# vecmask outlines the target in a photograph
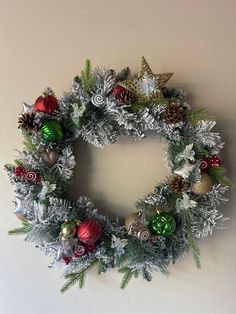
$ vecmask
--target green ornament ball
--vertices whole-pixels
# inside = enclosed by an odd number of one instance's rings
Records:
[[[160,235],[164,237],[168,237],[168,236],[172,235],[176,228],[176,223],[174,218],[171,214],[164,212],[160,212],[162,213],[157,214],[154,218],[150,223],[149,225],[151,232],[157,235]]]
[[[68,222],[64,222],[61,226],[61,236],[63,240],[65,240],[69,239],[75,235],[77,231],[77,226],[75,222],[74,221],[70,221]]]
[[[45,142],[57,141],[62,139],[63,138],[63,134],[62,129],[60,125],[57,121],[53,120],[49,120],[42,123],[41,130],[42,136]]]

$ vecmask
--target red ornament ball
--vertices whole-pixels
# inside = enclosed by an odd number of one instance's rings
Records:
[[[14,175],[18,177],[23,176],[25,175],[26,171],[26,170],[23,165],[19,165],[19,166],[15,168],[14,173]]]
[[[47,114],[52,114],[58,107],[58,102],[55,96],[51,95],[42,96],[42,95],[36,99],[34,107],[34,111],[37,112],[39,111],[44,113]]]
[[[85,244],[89,245],[93,244],[100,238],[102,230],[101,226],[99,222],[93,219],[86,219],[79,225],[78,232],[78,237],[81,242]]]
[[[221,160],[215,155],[212,155],[211,159],[210,157],[210,166],[215,167],[220,167],[222,164]]]

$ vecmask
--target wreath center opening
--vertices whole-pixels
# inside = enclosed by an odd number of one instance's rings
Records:
[[[157,183],[162,181],[171,174],[165,163],[164,158],[166,150],[166,144],[159,138],[151,134],[143,140],[135,141],[131,138],[123,138],[110,146],[107,146],[102,149],[87,143],[80,139],[74,143],[74,152],[76,160],[76,166],[74,170],[74,174],[73,181],[68,189],[68,195],[70,199],[75,200],[80,196],[85,195],[94,201],[95,206],[101,211],[112,216],[126,217],[129,213],[135,211],[135,202],[149,193]]]

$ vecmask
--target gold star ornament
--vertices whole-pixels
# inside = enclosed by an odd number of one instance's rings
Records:
[[[118,84],[134,93],[137,96],[138,100],[144,101],[147,100],[159,100],[163,98],[162,89],[169,79],[172,77],[173,73],[153,74],[152,70],[144,57],[142,57],[141,62],[140,69],[138,75],[132,79],[124,81]]]

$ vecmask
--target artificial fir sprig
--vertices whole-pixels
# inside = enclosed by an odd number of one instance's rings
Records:
[[[194,239],[193,234],[190,227],[189,229],[188,227],[187,231],[188,245],[190,250],[191,250],[194,261],[197,268],[199,269],[201,268],[200,255],[200,250],[197,244]]]
[[[209,169],[209,173],[212,178],[218,183],[220,183],[224,185],[232,188],[233,186],[233,184],[229,178],[227,177],[225,167],[223,166],[219,166],[221,167],[210,167]]]
[[[80,80],[81,78],[81,83],[85,91],[88,91],[92,89],[95,83],[96,78],[95,77],[93,73],[91,61],[88,58],[85,63],[85,65],[84,70],[81,71]]]
[[[29,222],[25,221],[22,221],[22,226],[20,227],[18,227],[14,229],[9,230],[8,233],[10,235],[18,236],[19,235],[25,235],[31,230],[32,226]]]
[[[32,153],[36,151],[37,151],[37,149],[36,145],[33,144],[32,141],[30,134],[31,133],[25,132],[23,132],[24,139],[23,144],[25,148],[28,152],[32,152]]]
[[[191,111],[189,111],[186,117],[186,121],[187,121],[194,126],[198,126],[196,125],[201,121],[205,121],[214,120],[214,117],[205,113],[206,108],[198,108],[200,109],[195,109]]]
[[[124,274],[120,285],[121,289],[125,289],[129,283],[132,278],[138,278],[138,272],[137,270],[133,270],[127,267],[126,267],[119,269],[119,272]]]
[[[96,258],[94,261],[92,261],[90,265],[84,268],[79,271],[74,273],[75,272],[65,275],[65,279],[66,281],[62,288],[60,289],[61,293],[65,293],[67,291],[73,286],[78,283],[78,286],[81,290],[84,286],[85,282],[85,278],[87,270],[94,266],[97,262]]]

